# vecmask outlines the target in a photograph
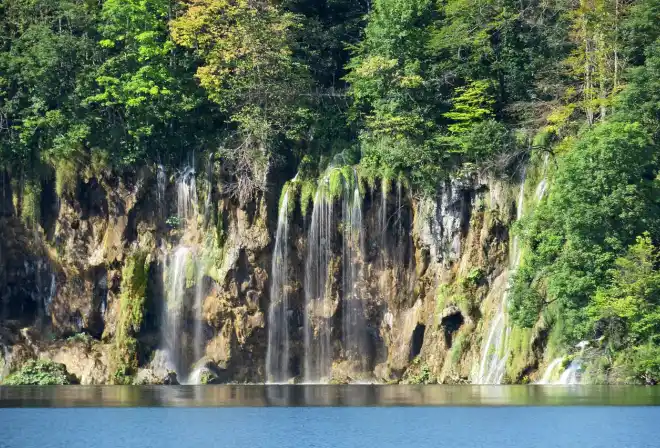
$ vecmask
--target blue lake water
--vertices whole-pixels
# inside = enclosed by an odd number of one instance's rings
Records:
[[[315,408],[297,407],[293,408],[126,408],[0,409],[0,446],[10,448],[47,447],[90,448],[140,447],[145,448],[217,447],[266,448],[309,447],[326,448],[373,447],[383,448],[394,447],[521,447],[574,447],[585,448],[608,447],[658,447],[660,443],[660,407],[459,407]]]
[[[146,448],[219,447],[263,448],[312,447],[316,448],[461,447],[561,448],[660,447],[660,387],[436,386],[226,386],[178,387],[0,387],[0,448],[109,448],[132,447]]]

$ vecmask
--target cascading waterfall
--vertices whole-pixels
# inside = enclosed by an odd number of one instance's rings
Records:
[[[188,167],[182,173],[177,181],[177,218],[181,221],[181,225],[189,226],[196,223],[189,222],[192,218],[196,218],[198,215],[198,203],[196,181],[194,168]]]
[[[377,247],[378,257],[378,268],[380,269],[381,273],[379,280],[379,290],[384,293],[390,291],[390,279],[387,273],[387,266],[389,255],[388,234],[387,230],[388,226],[388,193],[390,186],[389,181],[384,178],[381,182],[381,191],[379,208],[378,213],[378,223],[375,233],[380,236],[379,246]]]
[[[194,374],[190,374],[191,363],[203,357],[204,342],[203,323],[204,275],[206,268],[201,248],[197,244],[199,233],[197,188],[194,168],[188,167],[183,170],[176,181],[177,204],[177,221],[183,233],[179,243],[171,253],[165,255],[165,265],[163,271],[163,280],[166,302],[163,308],[163,324],[161,332],[162,346],[166,353],[166,360],[168,367],[176,372],[178,377],[190,381]],[[193,303],[188,302],[187,291],[195,285]],[[159,181],[159,199],[165,190]],[[187,323],[192,319],[192,335]]]
[[[562,356],[553,360],[547,367],[541,379],[535,384],[544,385],[552,384],[553,375],[563,360]]]
[[[537,202],[541,201],[546,192],[547,186],[547,175],[548,167],[549,153],[545,153],[543,162],[542,171],[542,178],[537,187],[535,193],[535,198]]]
[[[344,194],[342,204],[343,226],[343,242],[342,253],[343,279],[342,303],[343,345],[345,358],[354,362],[354,373],[362,373],[365,369],[365,350],[367,341],[365,330],[366,326],[363,289],[364,283],[362,268],[365,249],[361,204],[362,200],[360,195],[357,176],[354,171],[353,188],[347,183],[344,189]]]
[[[570,363],[562,373],[557,383],[554,384],[567,385],[575,385],[580,384],[579,375],[581,368],[581,364],[579,360],[575,360]]]
[[[353,375],[365,372],[365,354],[367,341],[364,299],[363,258],[365,250],[365,242],[362,218],[362,200],[359,189],[357,174],[354,169],[351,179],[342,179],[341,211],[342,249],[341,258],[333,256],[333,243],[339,223],[335,220],[333,199],[329,193],[329,177],[323,178],[316,192],[308,236],[308,248],[306,256],[304,292],[305,297],[304,320],[304,383],[317,383],[329,380],[335,355],[331,341],[333,316],[337,308],[336,293],[331,288],[341,260],[341,289],[339,293],[342,319],[341,338],[343,360],[348,361]]]
[[[182,375],[186,368],[185,345],[182,340],[182,327],[184,322],[185,298],[187,284],[186,277],[186,268],[189,262],[191,251],[187,246],[180,246],[166,262],[165,275],[165,281],[167,302],[164,311],[163,343],[170,366],[178,375]]]
[[[159,164],[157,167],[157,192],[159,211],[162,217],[164,217],[166,209],[165,202],[165,194],[167,178],[166,177],[166,173],[163,165]]]
[[[284,194],[278,216],[275,244],[272,259],[270,297],[271,301],[268,314],[268,342],[266,364],[266,375],[268,383],[281,383],[286,382],[290,379],[289,362],[289,354],[290,348],[288,319],[289,305],[287,286],[288,270],[288,190]]]
[[[309,383],[319,382],[329,378],[332,363],[331,338],[331,321],[333,306],[328,278],[331,273],[333,225],[333,202],[328,193],[328,178],[323,178],[316,192],[309,231],[307,256],[305,266],[305,275],[304,292],[305,298],[304,321],[304,382]]]
[[[508,342],[510,331],[510,327],[507,323],[508,283],[507,288],[503,293],[499,309],[490,328],[486,344],[483,349],[477,379],[473,382],[479,384],[501,384],[506,370],[506,362],[508,358]],[[517,235],[513,241],[510,256],[510,262],[509,275],[515,272],[520,262],[521,254],[519,248],[519,241]],[[517,214],[516,219],[520,220],[523,214],[524,198],[525,170],[523,173],[517,205]]]
[[[46,316],[50,316],[50,308],[51,304],[57,293],[57,288],[56,277],[55,273],[51,273],[51,278],[49,290],[48,295],[44,301],[44,310]]]

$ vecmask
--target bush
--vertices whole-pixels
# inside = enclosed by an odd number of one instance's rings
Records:
[[[6,385],[16,386],[23,385],[67,385],[74,383],[72,376],[67,372],[66,367],[62,364],[56,363],[49,360],[29,360],[17,371],[8,376],[2,385]]]

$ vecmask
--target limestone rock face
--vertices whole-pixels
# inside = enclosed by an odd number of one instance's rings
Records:
[[[63,364],[83,384],[110,383],[117,368],[116,351],[127,331],[135,341],[134,359],[139,368],[131,373],[134,384],[174,384],[195,378],[201,382],[264,382],[268,340],[271,270],[279,191],[264,193],[243,204],[223,192],[220,177],[228,175],[213,165],[208,180],[197,174],[196,222],[179,221],[176,176],[146,167],[131,176],[105,174],[80,180],[75,191],[64,194],[36,230],[27,226],[6,196],[0,198],[0,353],[0,375],[6,375],[28,359],[47,358]],[[330,322],[333,328],[328,348],[333,357],[331,381],[468,382],[482,356],[482,347],[508,282],[509,225],[515,220],[516,198],[507,182],[473,176],[447,180],[432,198],[417,198],[401,186],[364,191],[360,212],[364,238],[360,266],[362,274],[353,286],[342,282],[348,266],[341,252],[346,230],[340,219],[345,212],[337,202],[332,209],[337,221],[331,235],[327,288],[332,305],[309,311],[313,322]],[[289,325],[291,372],[300,380],[304,365],[305,267],[309,246],[310,211],[305,217],[297,206],[289,219],[289,257],[286,289],[290,306],[286,317]],[[167,343],[163,334],[167,311],[173,307],[167,270],[177,247],[185,244],[191,254],[183,273],[180,318],[177,336],[185,346],[202,341],[184,376],[176,377],[166,353]],[[367,344],[359,362],[344,356],[342,344],[342,293],[352,287],[363,297]],[[137,314],[138,322],[127,329],[122,326],[131,310],[122,291],[127,262],[137,253],[147,254],[149,268],[143,308]],[[535,332],[532,346],[519,370],[532,369],[542,354],[542,331]]]
[[[66,366],[68,372],[76,377],[81,385],[107,384],[110,380],[109,363],[109,345],[88,341],[68,341],[61,345],[56,343],[38,355],[42,358],[49,359],[55,362],[63,364]]]

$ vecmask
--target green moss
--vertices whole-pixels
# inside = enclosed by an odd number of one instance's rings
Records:
[[[17,371],[8,376],[4,381],[3,385],[11,386],[26,385],[65,385],[72,384],[72,378],[67,371],[65,365],[46,360],[29,360]]]
[[[531,344],[532,328],[521,328],[514,325],[511,329],[508,344],[510,354],[506,369],[508,378],[512,380],[515,380],[521,377],[523,371],[529,366],[533,358],[533,354]]]
[[[376,171],[367,168],[362,165],[358,165],[356,168],[359,181],[361,185],[361,189],[363,188],[371,190],[375,190],[377,183],[378,177]]]
[[[61,197],[65,194],[74,194],[76,190],[79,177],[79,165],[74,158],[70,159],[62,159],[58,161],[55,168],[56,176],[56,192],[59,197]]]
[[[443,284],[439,286],[436,295],[436,314],[439,320],[443,310],[448,306],[453,305],[458,307],[464,316],[473,316],[476,312],[479,306],[475,303],[476,291],[475,279],[478,278],[478,270],[474,270],[473,277],[460,277],[454,282],[450,284]]]
[[[219,210],[217,215],[215,231],[215,237],[218,248],[224,246],[227,236],[225,229],[224,215],[222,211],[223,210]]]
[[[329,172],[328,178],[328,193],[331,200],[338,199],[342,195],[344,186],[343,177],[343,172],[339,169],[334,169]]]
[[[292,212],[295,202],[298,190],[297,182],[293,181],[286,181],[281,191],[278,203],[278,215],[284,204],[285,197],[287,199],[287,210],[289,215]]]
[[[30,182],[25,185],[23,191],[21,217],[26,224],[31,225],[37,225],[40,220],[40,204],[42,189],[41,184],[37,182]]]
[[[452,366],[456,366],[459,364],[462,357],[469,347],[469,335],[467,331],[459,331],[455,337],[452,346],[450,358]]]
[[[480,284],[484,277],[484,273],[482,269],[474,267],[470,270],[467,276],[460,279],[461,285],[465,288],[471,288],[476,287]]]
[[[213,382],[217,377],[212,372],[208,371],[204,371],[200,376],[200,384],[209,384]]]
[[[314,180],[304,180],[301,187],[300,192],[300,203],[301,213],[303,217],[307,216],[309,206],[313,204],[314,198],[316,193],[317,185]]]
[[[186,288],[189,288],[195,285],[197,281],[197,276],[196,261],[194,256],[189,252],[186,257],[184,269],[186,282]]]
[[[94,148],[91,150],[89,170],[88,176],[99,176],[110,173],[112,169],[112,165],[109,152],[98,148]]]
[[[436,315],[439,317],[447,304],[447,300],[451,297],[451,289],[450,285],[446,284],[442,284],[438,286],[436,293]]]
[[[217,282],[221,284],[220,271],[223,264],[228,249],[225,243],[226,237],[219,241],[216,233],[209,232],[204,236],[205,240],[204,249],[201,256],[203,264],[205,268],[205,275],[207,275]]]
[[[149,263],[147,253],[139,252],[129,257],[122,271],[122,277],[120,297],[120,310],[112,353],[112,358],[114,371],[113,382],[117,384],[130,384],[132,375],[136,374],[138,365],[137,352],[137,341],[134,336],[139,332],[143,322],[147,290]]]
[[[85,333],[76,333],[76,334],[67,338],[66,341],[68,343],[81,343],[86,345],[90,345],[93,341],[93,339],[89,334]]]

